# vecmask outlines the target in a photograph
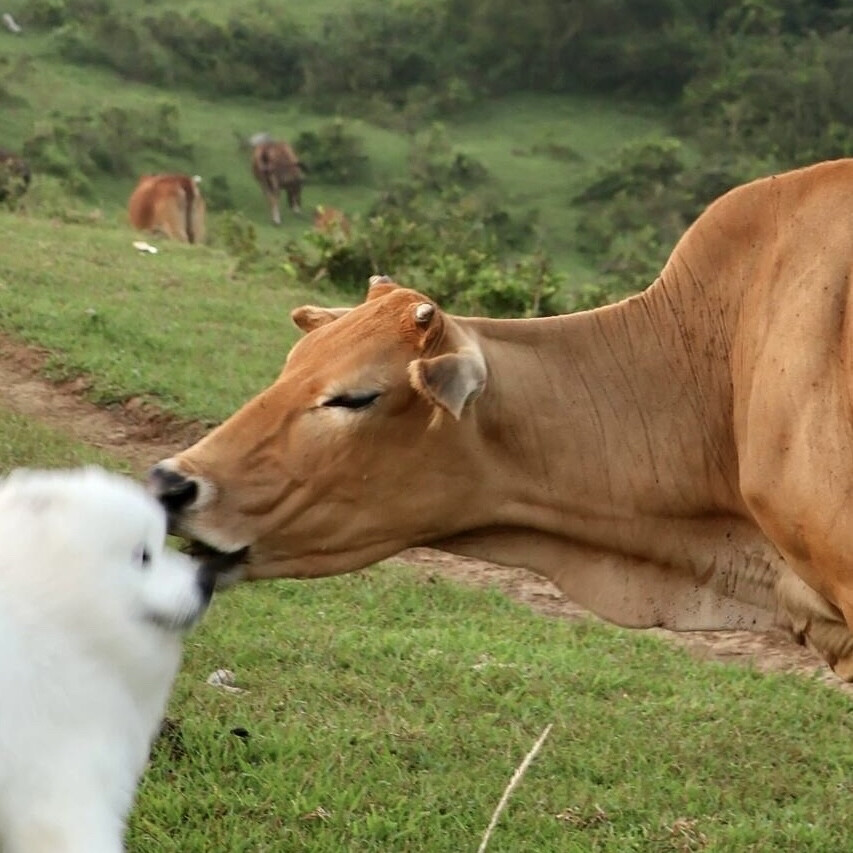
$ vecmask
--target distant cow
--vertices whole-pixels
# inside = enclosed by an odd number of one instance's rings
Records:
[[[323,233],[328,233],[339,231],[346,236],[350,235],[351,227],[348,219],[342,211],[333,207],[318,205],[315,209],[313,224],[316,231]]]
[[[289,206],[296,215],[301,212],[301,192],[306,169],[291,146],[285,142],[272,140],[268,134],[257,134],[250,139],[252,151],[252,170],[269,204],[272,221],[278,226],[281,222],[279,204],[279,198],[282,189],[286,192]]]
[[[26,161],[17,155],[5,149],[0,149],[0,202],[15,201],[25,193],[31,181],[31,170]]]
[[[157,231],[174,240],[191,243],[202,243],[205,237],[205,204],[198,186],[201,178],[197,176],[192,177],[182,174],[160,174],[141,177],[129,200],[128,209],[131,225],[140,230]]]

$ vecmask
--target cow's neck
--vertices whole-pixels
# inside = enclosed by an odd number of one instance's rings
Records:
[[[468,328],[476,334],[488,363],[488,389],[475,405],[484,448],[491,453],[490,469],[504,503],[510,497],[510,522],[526,520],[525,505],[536,519],[553,512],[558,528],[568,513],[590,518],[625,519],[646,514],[676,516],[737,510],[731,416],[731,397],[725,329],[707,329],[694,321],[689,333],[666,291],[660,281],[643,294],[604,309],[548,319],[523,321],[468,321]]]
[[[624,624],[684,624],[674,616],[686,607],[672,583],[671,572],[680,573],[687,585],[681,598],[717,573],[719,584],[748,583],[756,588],[744,597],[762,601],[778,556],[745,516],[737,491],[736,457],[731,430],[731,392],[727,369],[731,318],[725,306],[711,304],[700,290],[692,305],[659,280],[645,293],[608,308],[562,317],[523,321],[459,320],[465,330],[479,341],[489,368],[487,388],[471,409],[477,423],[480,471],[470,530],[433,544],[448,551],[534,569],[549,577],[580,603]],[[640,588],[613,612],[613,584],[639,580]],[[743,614],[721,617],[717,601],[709,618],[695,618],[690,626],[704,627],[722,618],[726,625],[742,626]],[[663,598],[651,610],[634,599],[659,587]],[[680,311],[692,315],[689,331]]]

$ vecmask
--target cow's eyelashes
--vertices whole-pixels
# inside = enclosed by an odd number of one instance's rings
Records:
[[[357,393],[346,393],[333,396],[322,403],[322,406],[327,407],[345,408],[352,410],[357,410],[364,409],[371,405],[380,396],[380,392],[359,392]]]

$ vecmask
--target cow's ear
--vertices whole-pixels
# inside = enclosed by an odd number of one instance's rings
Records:
[[[454,353],[449,353],[426,359],[418,359],[409,363],[408,370],[411,383],[414,389],[440,410],[450,413],[456,420],[460,419],[465,406],[479,395],[485,385],[487,373],[485,363],[480,351],[470,348],[466,348]]]
[[[294,309],[291,313],[291,319],[298,328],[304,332],[310,332],[337,319],[352,309],[346,308],[325,308],[316,306],[306,305]]]
[[[385,295],[390,292],[399,288],[399,285],[393,281],[390,277],[383,275],[374,275],[369,278],[367,295],[365,301],[370,301]]]

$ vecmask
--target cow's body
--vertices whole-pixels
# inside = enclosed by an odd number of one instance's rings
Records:
[[[128,202],[128,211],[131,224],[137,229],[161,233],[170,238],[181,242],[200,243],[205,239],[206,207],[198,185],[200,178],[182,174],[156,174],[141,177]]]
[[[28,164],[24,159],[10,151],[0,148],[0,202],[16,202],[27,190],[31,181],[31,170]]]
[[[301,213],[301,192],[304,181],[304,167],[293,148],[287,143],[282,141],[274,141],[264,134],[260,134],[253,138],[252,151],[252,171],[268,202],[272,220],[277,226],[281,223],[279,203],[280,194],[283,189],[287,196],[289,206],[295,214]]]
[[[170,509],[176,531],[242,558],[243,577],[312,577],[356,570],[417,544],[533,570],[550,579],[571,598],[617,624],[685,629],[763,628],[782,623],[820,652],[842,678],[853,679],[853,250],[853,160],[822,164],[738,187],[711,205],[680,240],[658,279],[645,292],[615,305],[567,316],[524,320],[468,319],[444,315],[426,296],[382,282],[373,285],[366,303],[348,311],[305,307],[293,315],[308,334],[292,351],[278,380],[200,442],[153,470],[152,485]]]

